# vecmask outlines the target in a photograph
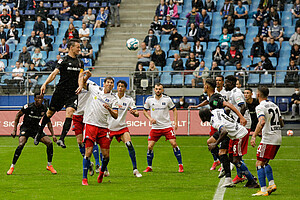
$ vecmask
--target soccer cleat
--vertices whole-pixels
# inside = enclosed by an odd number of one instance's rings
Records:
[[[179,164],[179,168],[178,172],[180,173],[184,172],[183,165],[181,164]]]
[[[37,134],[34,139],[34,144],[37,145],[39,144],[40,138],[39,134]]]
[[[134,171],[133,169],[133,175],[139,178],[143,176],[142,175],[136,168]]]
[[[269,196],[273,191],[274,193],[277,189],[277,188],[275,184],[268,186],[267,191]]]
[[[246,178],[244,175],[241,179],[237,174],[236,176],[233,180],[233,183],[236,184],[241,183],[239,182],[243,182],[247,179]]]
[[[232,181],[231,177],[226,177],[224,182],[222,186],[223,187],[234,187],[235,186],[233,182]]]
[[[259,188],[260,187],[256,181],[249,181],[243,186],[246,187],[247,187],[251,189],[255,188]]]
[[[104,171],[104,177],[106,177],[110,176],[110,175],[109,171],[105,170],[107,171]]]
[[[99,173],[100,171],[100,165],[96,165],[95,170],[96,173]]]
[[[87,186],[88,185],[88,181],[87,178],[83,178],[85,179],[82,179],[82,185],[86,185]]]
[[[7,171],[7,175],[12,175],[13,171],[14,171],[14,167],[9,167],[11,168]]]
[[[65,145],[63,140],[58,140],[56,143],[57,145],[63,148],[66,148],[66,145]]]
[[[94,169],[93,168],[94,164],[95,163],[91,162],[88,170],[89,170],[89,175],[92,176],[94,175]]]
[[[223,167],[222,169],[222,165],[218,170],[219,172],[222,171]]]
[[[221,164],[220,161],[216,161],[216,163],[215,161],[210,169],[211,170],[215,170],[217,166],[219,166]]]
[[[251,195],[254,196],[268,196],[269,195],[267,191],[265,192],[259,191],[256,193]]]
[[[222,171],[221,170],[218,176],[218,178],[221,178],[225,176],[225,170],[223,168]]]
[[[99,175],[97,179],[98,184],[99,183],[102,183],[104,175],[104,172],[100,171]]]
[[[48,166],[45,168],[53,174],[57,174],[57,172],[53,167],[52,165]]]
[[[152,172],[153,170],[151,169],[153,168],[148,166],[143,172]]]

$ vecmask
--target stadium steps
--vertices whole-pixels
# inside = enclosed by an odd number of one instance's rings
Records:
[[[156,7],[158,4],[157,0],[127,0],[122,2],[120,9],[120,13],[121,27],[113,27],[108,26],[106,35],[97,60],[95,64],[94,76],[103,76],[104,74],[114,76],[128,76],[135,68],[137,60],[137,51],[129,51],[126,47],[126,40],[133,37],[137,38],[140,42],[144,40],[154,16]]]

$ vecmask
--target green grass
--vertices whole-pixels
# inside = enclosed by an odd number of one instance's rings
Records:
[[[89,199],[93,198],[102,199],[196,199],[213,199],[219,181],[217,171],[208,171],[212,163],[212,158],[206,147],[207,137],[178,137],[177,141],[182,152],[185,173],[177,173],[178,166],[170,144],[161,139],[154,148],[153,173],[143,173],[143,178],[135,178],[132,174],[132,167],[128,152],[124,144],[118,144],[115,140],[112,142],[109,169],[111,176],[105,178],[102,184],[97,183],[97,175],[89,177],[89,186],[81,186],[82,170],[82,158],[80,154],[74,137],[66,138],[67,150],[55,146],[53,164],[54,168],[59,172],[55,176],[46,170],[46,147],[42,144],[35,147],[31,138],[25,147],[12,175],[7,177],[6,172],[9,168],[18,140],[7,137],[0,137],[0,199]],[[300,191],[299,186],[300,174],[298,170],[300,165],[300,150],[299,145],[300,137],[284,137],[282,146],[275,160],[271,162],[278,190],[267,198],[274,199],[299,199]],[[146,158],[147,142],[147,137],[132,137],[133,143],[136,151],[139,171],[143,171],[147,166]],[[243,188],[243,184],[239,184],[236,188],[227,189],[223,199],[257,199],[250,196],[258,190]],[[255,163],[255,156],[256,148],[249,147],[248,152],[244,159],[251,172],[256,176]],[[231,175],[235,176],[236,170]]]

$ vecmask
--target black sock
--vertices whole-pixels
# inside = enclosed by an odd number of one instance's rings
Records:
[[[104,172],[107,167],[107,166],[109,162],[109,157],[107,158],[103,158],[102,162],[101,171]]]
[[[48,117],[46,116],[48,115],[45,115],[42,120],[40,128],[38,134],[42,135],[40,134],[42,134],[44,129],[48,122],[50,122],[50,118]]]
[[[17,161],[20,156],[21,153],[23,149],[23,146],[18,146],[16,150],[15,151],[12,164],[16,164]]]
[[[53,154],[53,143],[51,143],[51,144],[47,146],[47,154],[48,162],[52,162]]]
[[[64,141],[64,139],[66,136],[71,126],[72,120],[72,118],[66,118],[64,123],[60,138],[60,140]]]
[[[225,171],[225,176],[227,177],[231,177],[230,163],[228,158],[227,154],[224,154],[219,156],[220,157],[220,161],[223,165],[223,167]]]
[[[216,155],[216,159],[217,157],[220,161],[219,152],[219,148],[217,145],[216,148],[212,150],[211,151],[211,155],[212,153],[215,157]]]

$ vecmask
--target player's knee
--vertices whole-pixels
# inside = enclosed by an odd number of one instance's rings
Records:
[[[127,141],[129,142],[126,142],[126,147],[131,150],[133,149],[133,145],[131,141]]]
[[[176,142],[175,143],[171,143],[172,147],[175,148],[178,146]]]
[[[24,148],[25,144],[26,143],[20,143],[18,147],[16,147],[20,150],[22,150]]]
[[[153,145],[152,144],[148,144],[148,150],[153,150]]]

